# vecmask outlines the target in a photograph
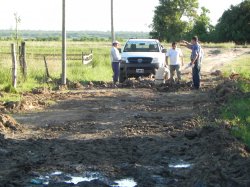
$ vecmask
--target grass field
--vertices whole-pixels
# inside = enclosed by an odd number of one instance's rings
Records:
[[[227,77],[232,71],[232,70],[240,74],[243,79],[243,80],[238,81],[238,86],[241,90],[243,92],[247,95],[246,96],[234,97],[232,97],[222,109],[222,118],[228,122],[232,127],[232,133],[237,137],[241,139],[250,147],[250,99],[249,95],[250,91],[250,61],[249,63],[250,55],[248,54],[247,54],[235,60],[235,61],[228,65],[224,67],[224,73]]]
[[[76,81],[80,82],[87,81],[111,81],[112,72],[110,66],[110,60],[109,53],[110,47],[109,43],[101,42],[75,42],[71,41],[67,43],[67,78],[72,81]],[[31,88],[39,86],[44,83],[45,70],[44,61],[44,55],[46,58],[48,63],[48,67],[50,75],[54,78],[60,79],[61,69],[61,42],[34,42],[26,42],[26,51],[28,71],[28,80],[25,82],[22,80],[20,70],[18,72],[18,85],[17,90],[21,91],[26,90],[30,90]],[[5,42],[1,41],[0,58],[0,63],[1,67],[0,72],[0,89],[3,89],[7,85],[11,84],[11,63],[10,46],[11,42]],[[93,62],[89,65],[82,65],[82,53],[89,54],[91,50],[93,50],[94,58]]]
[[[224,67],[224,74],[225,76],[229,76],[232,72],[235,72],[241,75],[241,77],[245,78],[246,79],[250,79],[250,54],[244,54],[246,55],[239,57],[241,58],[238,58],[232,63]]]

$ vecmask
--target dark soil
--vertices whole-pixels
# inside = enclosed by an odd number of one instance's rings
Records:
[[[0,132],[0,182],[1,186],[44,186],[32,184],[32,179],[56,171],[60,171],[77,175],[86,172],[98,172],[112,180],[129,177],[134,179],[139,186],[147,187],[156,186],[192,186],[196,187],[219,186],[250,186],[250,167],[249,150],[229,133],[226,125],[216,125],[217,108],[230,93],[236,93],[232,83],[223,84],[217,87],[218,80],[217,76],[204,75],[202,84],[203,90],[190,90],[190,83],[173,84],[169,83],[156,87],[148,80],[141,83],[131,81],[126,83],[131,85],[119,85],[120,88],[103,87],[99,85],[90,87],[85,87],[81,90],[64,92],[46,91],[40,91],[23,94],[23,101],[11,107],[6,107],[4,111],[9,111],[16,120],[4,114],[1,115],[0,122],[1,127]],[[105,181],[82,182],[76,185],[53,181],[49,186],[109,186]],[[188,163],[191,167],[183,168],[174,168],[169,166],[182,163]]]

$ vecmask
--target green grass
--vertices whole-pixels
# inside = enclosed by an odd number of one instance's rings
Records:
[[[231,125],[232,129],[232,134],[241,139],[249,146],[250,146],[250,98],[232,98],[228,104],[224,107],[222,109],[222,116],[224,120],[225,120]]]
[[[235,43],[231,42],[227,42],[229,43],[203,43],[202,46],[208,48],[224,48],[229,49],[227,48],[232,48],[236,47]]]
[[[233,71],[240,74],[241,78],[237,83],[238,88],[243,92],[243,96],[240,96],[232,97],[222,109],[222,113],[221,113],[223,120],[227,121],[232,127],[232,134],[241,139],[249,146],[250,146],[250,100],[249,96],[250,88],[250,65],[249,63],[250,55],[245,55],[241,57],[240,57],[230,64],[224,67],[223,71],[224,75],[228,77],[231,73]],[[244,95],[247,95],[248,93],[248,97]]]
[[[237,45],[233,42],[229,42],[225,43],[202,43],[202,46],[206,48],[223,48],[227,49],[232,48],[249,48],[250,46],[250,45],[246,44],[244,45]]]
[[[224,75],[227,76],[228,76],[233,72],[240,74],[241,77],[245,79],[250,79],[250,54],[246,54],[246,55],[240,57],[236,59],[230,64],[226,65],[223,69]]]
[[[112,72],[110,60],[110,54],[109,56],[111,46],[109,42],[91,42],[87,41],[83,42],[67,41],[67,76],[68,80],[75,82],[98,81],[112,81]],[[45,72],[44,57],[45,55],[48,65],[49,72],[52,79],[60,79],[62,69],[61,60],[61,42],[57,42],[53,41],[50,42],[46,41],[26,41],[26,58],[28,70],[28,76],[26,81],[24,81],[19,66],[18,67],[17,87],[16,90],[19,93],[26,91],[29,91],[36,87],[44,87],[48,86],[46,83]],[[14,42],[8,41],[0,41],[1,48],[0,49],[0,91],[4,91],[4,87],[5,88],[11,85],[11,73],[12,63],[10,51],[10,45]],[[82,53],[89,54],[92,49],[94,55],[94,59],[92,63],[88,65],[82,65]],[[14,100],[18,100],[19,96],[14,94],[10,97]],[[6,95],[0,100],[6,100],[11,99]],[[53,83],[52,86],[57,87]]]
[[[21,95],[17,93],[2,93],[3,97],[0,97],[0,101],[6,101],[4,102],[13,101],[20,101],[21,99]]]
[[[98,81],[111,81],[112,73],[110,63],[110,55],[109,57],[110,44],[107,42],[79,42],[67,41],[67,53],[68,57],[67,62],[67,78],[72,81]],[[43,83],[44,81],[45,70],[44,65],[44,56],[46,57],[49,71],[50,75],[54,78],[60,78],[61,70],[61,42],[34,42],[30,41],[26,43],[26,51],[28,71],[28,80],[24,83],[21,76],[20,70],[18,70],[18,85],[17,90],[22,91],[24,88],[23,84],[31,85],[28,87],[37,86]],[[1,45],[0,54],[0,63],[1,67],[0,72],[0,89],[3,89],[4,86],[11,83],[11,63],[10,46],[11,42],[7,41],[0,41]],[[81,61],[81,57],[82,53],[89,54],[91,50],[93,50],[94,56],[94,60],[92,64],[88,65],[83,65]]]

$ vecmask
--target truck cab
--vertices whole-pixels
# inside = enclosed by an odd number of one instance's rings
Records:
[[[120,72],[119,81],[122,82],[128,78],[134,77],[137,78],[143,76],[148,76],[156,73],[157,69],[161,67],[164,67],[165,63],[165,55],[166,51],[157,39],[129,39],[122,50],[122,62],[120,65]]]

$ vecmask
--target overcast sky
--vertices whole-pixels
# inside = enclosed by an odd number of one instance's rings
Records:
[[[21,19],[20,29],[41,30],[61,30],[61,8],[62,0],[0,0],[0,29],[14,29],[15,27],[14,13],[17,12]],[[110,30],[110,0],[66,0],[67,10],[67,30],[95,30],[106,31]],[[149,25],[151,25],[155,7],[158,5],[159,0],[114,0],[115,28],[116,31],[150,31]],[[199,0],[200,6],[204,6],[211,11],[210,16],[213,24],[216,24],[222,13],[232,5],[239,4],[243,0],[217,0],[218,4],[213,0]]]

